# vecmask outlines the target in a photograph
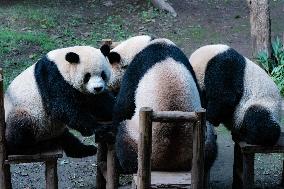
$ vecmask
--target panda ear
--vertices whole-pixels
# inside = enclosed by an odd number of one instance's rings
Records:
[[[78,64],[80,61],[79,55],[73,52],[68,52],[65,56],[65,60],[72,64]]]
[[[109,55],[110,51],[110,46],[106,44],[105,44],[103,45],[102,45],[100,49],[103,55],[107,57]]]
[[[112,64],[119,63],[121,60],[121,56],[116,52],[110,52],[108,56],[108,57],[110,64]]]

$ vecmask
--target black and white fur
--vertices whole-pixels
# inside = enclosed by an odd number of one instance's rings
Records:
[[[276,143],[280,134],[280,119],[281,97],[276,85],[266,73],[257,65],[245,57],[241,55],[235,50],[226,45],[217,44],[213,45],[204,46],[198,49],[191,55],[190,60],[202,91],[202,97],[204,102],[203,106],[207,109],[207,119],[216,126],[223,122],[233,132],[233,136],[238,140],[243,140],[251,144],[272,145]]]
[[[51,142],[52,143],[61,144],[67,155],[73,157],[81,157],[93,155],[97,152],[95,146],[89,145],[85,145],[78,139],[70,133],[66,126],[79,131],[84,136],[89,136],[93,134],[97,126],[97,120],[111,120],[114,101],[113,97],[106,91],[107,83],[110,77],[111,69],[107,56],[109,52],[109,48],[104,45],[101,49],[97,49],[87,46],[73,46],[75,47],[64,48],[51,51],[44,57],[23,72],[14,79],[6,91],[4,100],[5,106],[6,136],[9,152],[13,154],[24,153],[34,153],[29,150],[36,147],[43,148],[44,144]]]
[[[116,141],[116,149],[118,158],[124,172],[132,173],[137,171],[137,147],[139,131],[139,111],[141,107],[150,107],[157,111],[172,111],[176,110],[183,111],[198,111],[201,107],[199,94],[195,76],[191,66],[188,60],[181,50],[172,42],[166,39],[154,39],[149,36],[135,36],[123,42],[111,51],[109,58],[112,65],[112,77],[110,83],[110,87],[114,90],[120,89],[114,109],[114,120],[118,127],[118,131]],[[153,142],[152,151],[152,170],[187,170],[191,169],[192,153],[192,124],[166,123],[153,123],[153,133],[152,138]],[[207,169],[211,166],[216,156],[216,139],[212,130],[208,127],[208,135],[206,143],[207,150]]]

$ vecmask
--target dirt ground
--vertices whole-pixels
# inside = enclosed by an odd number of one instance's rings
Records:
[[[36,57],[56,47],[78,44],[85,44],[98,45],[101,38],[111,38],[115,40],[122,40],[129,36],[145,33],[168,38],[175,42],[188,56],[197,48],[205,44],[218,43],[225,43],[233,47],[246,56],[250,57],[251,53],[250,44],[250,28],[248,16],[249,12],[245,0],[169,0],[179,15],[175,18],[165,13],[154,10],[146,1],[136,0],[126,0],[114,1],[93,0],[83,1],[75,0],[71,1],[55,0],[43,1],[13,1],[1,2],[0,9],[0,28],[7,28],[17,32],[34,31],[44,33],[52,43],[47,48],[46,43],[37,45],[24,44],[3,55],[0,54],[2,59],[7,60],[4,66],[12,70],[10,79],[20,72],[27,64],[19,69],[14,61],[22,60],[31,64]],[[59,177],[59,189],[80,188],[88,189],[95,188],[96,157],[92,157],[81,159],[64,158],[58,161]],[[223,128],[218,128],[218,136],[219,154],[211,173],[211,185],[213,189],[231,188],[232,178],[233,144],[228,131]],[[256,188],[279,188],[280,177],[283,157],[282,155],[257,156],[256,171]],[[31,165],[27,164],[12,166],[13,189],[44,189],[44,165],[40,163]],[[272,31],[273,36],[282,36],[284,29],[284,0],[275,0],[271,1]],[[39,10],[39,14],[45,14],[49,17],[40,20],[37,26],[37,20],[32,17],[20,17],[30,10]],[[122,184],[129,184],[127,179],[122,179]],[[87,142],[93,143],[93,138],[87,138]],[[14,19],[12,10],[17,13]],[[23,56],[29,56],[29,59],[24,59]],[[14,60],[9,62],[9,58]],[[11,82],[7,79],[6,83]]]

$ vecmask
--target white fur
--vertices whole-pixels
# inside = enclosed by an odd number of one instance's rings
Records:
[[[281,96],[279,91],[276,85],[263,69],[262,69],[257,65],[248,59],[246,57],[246,65],[244,77],[244,92],[239,104],[236,108],[234,115],[235,125],[236,127],[240,127],[245,113],[248,108],[253,105],[260,105],[266,108],[271,112],[274,117],[273,120],[280,120],[281,100]]]
[[[177,62],[171,58],[165,60],[154,65],[143,77],[140,81],[137,88],[135,98],[135,102],[136,106],[135,113],[131,120],[127,121],[128,130],[132,138],[138,143],[139,129],[139,112],[140,108],[145,107],[151,107],[155,111],[169,111],[173,110],[186,111],[196,111],[201,108],[198,91],[196,85],[192,85],[194,81],[193,77],[184,65]],[[153,129],[153,136],[155,136],[155,131],[161,129],[156,125]],[[173,105],[179,106],[174,108]]]

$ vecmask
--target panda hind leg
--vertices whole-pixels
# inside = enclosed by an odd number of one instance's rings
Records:
[[[62,147],[64,151],[68,157],[77,158],[81,158],[95,155],[97,153],[97,149],[95,146],[91,145],[86,145],[84,144],[67,129],[66,129],[63,134],[59,137],[56,139],[59,141],[57,141]]]
[[[274,120],[272,115],[271,114],[267,109],[263,107],[258,105],[254,105],[254,106],[249,107],[246,111],[243,122],[240,135],[243,140],[250,144],[265,145],[273,145],[278,141],[280,134],[281,131],[279,123],[278,124],[276,120]]]
[[[10,113],[7,118],[6,123],[6,129],[5,134],[7,145],[8,150],[8,154],[31,154],[36,153],[32,150],[35,148],[33,148],[36,144],[36,140],[34,135],[33,126],[36,123],[28,113],[24,110],[17,109],[16,111]]]

